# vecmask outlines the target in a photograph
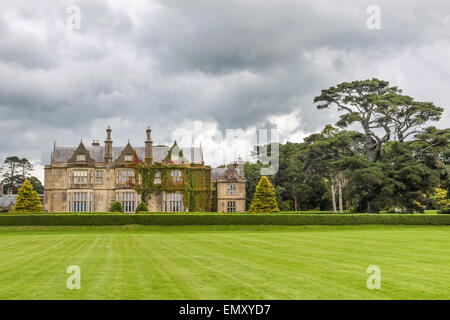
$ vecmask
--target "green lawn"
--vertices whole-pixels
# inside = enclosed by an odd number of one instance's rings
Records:
[[[450,299],[450,226],[302,226],[294,227],[272,226],[188,226],[184,227],[126,226],[122,227],[0,227],[0,299]],[[81,269],[81,290],[67,290],[66,285],[66,267],[77,264]],[[368,265],[378,265],[381,269],[381,290],[369,290],[366,286]]]

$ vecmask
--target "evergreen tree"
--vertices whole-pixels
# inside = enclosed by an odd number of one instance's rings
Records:
[[[26,179],[22,186],[18,191],[18,198],[17,196],[16,204],[13,208],[13,213],[39,213],[43,211],[42,204],[41,206],[40,200],[36,191],[34,190],[32,185],[28,179]]]
[[[262,176],[256,188],[253,200],[250,207],[250,212],[278,212],[280,211],[278,207],[274,188],[266,176]]]
[[[123,209],[121,203],[118,201],[114,201],[116,202],[113,202],[110,208],[109,212],[118,213],[123,213]]]

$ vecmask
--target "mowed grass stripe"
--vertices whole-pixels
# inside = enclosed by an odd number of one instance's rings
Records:
[[[422,299],[449,299],[450,275],[450,258],[448,246],[450,227],[361,226],[345,227],[316,226],[282,227],[277,226],[253,227],[200,227],[196,226],[176,227],[127,227],[99,227],[83,228],[78,232],[73,228],[0,228],[0,241],[8,245],[0,246],[0,298],[5,299]],[[80,265],[82,273],[82,290],[69,290],[64,286],[68,275],[64,272],[69,264]],[[365,269],[371,264],[380,265],[382,272],[382,290],[367,290]]]
[[[222,255],[219,250],[223,243],[220,239],[210,240],[198,240],[184,236],[182,241],[190,244],[189,249],[192,254],[187,257],[179,247],[172,247],[179,257],[183,257],[187,263],[194,266],[197,271],[191,275],[191,279],[195,275],[196,279],[201,278],[202,286],[199,287],[197,298],[204,296],[213,296],[210,291],[215,291],[221,298],[225,299],[226,295],[231,293],[238,299],[247,299],[252,296],[254,300],[259,298],[259,290],[265,289],[256,287],[247,281],[249,275],[247,270],[240,268],[239,264],[233,263],[231,255]],[[226,252],[230,252],[234,248],[230,247],[226,247]],[[206,257],[203,252],[209,252]],[[193,278],[191,282],[196,281]]]
[[[267,260],[271,260],[271,265],[277,268],[271,272],[274,272],[274,276],[279,287],[292,287],[291,297],[293,296],[303,295],[302,291],[308,291],[312,286],[320,290],[315,290],[317,293],[342,295],[344,291],[348,291],[347,294],[351,294],[354,284],[347,283],[351,280],[348,277],[345,284],[338,285],[340,277],[336,277],[338,273],[342,272],[342,268],[330,267],[329,268],[324,265],[324,258],[329,255],[320,256],[315,251],[310,254],[305,253],[301,247],[286,246],[289,242],[288,239],[282,239],[282,243],[286,245],[274,245],[276,238],[272,239],[274,235],[267,235],[267,239],[250,239],[252,245],[246,245],[236,249],[244,256],[247,251],[252,253],[248,257],[247,261],[253,268],[263,266],[267,266]],[[355,270],[351,275],[357,275],[361,273],[361,270]],[[307,298],[320,298],[320,295],[317,294]],[[349,285],[351,289],[347,290],[345,285]]]
[[[441,294],[448,294],[448,290],[450,278],[448,275],[449,272],[446,266],[450,265],[450,256],[440,250],[434,250],[436,254],[427,254],[427,249],[430,245],[419,241],[415,243],[408,242],[408,245],[392,250],[393,246],[390,244],[392,240],[384,246],[381,241],[371,240],[369,247],[371,249],[365,256],[370,257],[370,261],[365,262],[367,266],[378,262],[383,271],[383,277],[385,285],[385,289],[389,290],[389,284],[397,285],[416,286],[416,289],[412,290],[415,296],[419,298],[428,292],[430,287],[442,290]],[[340,240],[336,240],[331,244],[327,246],[329,248],[328,252],[332,253],[334,252],[339,253],[344,257],[348,256],[346,252],[340,253],[342,250],[356,252],[355,257],[364,256],[361,248],[345,246],[341,246]],[[425,269],[427,266],[430,272],[424,272],[422,277],[417,277],[417,271]],[[415,253],[417,244],[421,246],[420,252]],[[315,245],[314,253],[320,252],[320,249]],[[445,242],[439,242],[441,246],[445,246]],[[314,243],[321,239],[314,238]],[[336,262],[337,258],[329,257]],[[441,274],[442,277],[436,277],[436,274]]]
[[[49,237],[42,238],[34,236],[34,240],[42,244],[37,249],[46,248],[42,250],[36,250],[35,246],[30,248],[26,247],[19,249],[15,255],[27,258],[19,264],[15,265],[9,265],[8,269],[2,271],[0,278],[0,299],[43,299],[48,292],[53,292],[57,293],[65,288],[66,274],[66,268],[70,265],[66,258],[75,252],[85,250],[81,244],[81,247],[75,234],[70,236]],[[4,297],[2,288],[6,286],[8,295]]]

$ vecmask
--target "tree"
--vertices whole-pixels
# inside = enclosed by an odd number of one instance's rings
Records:
[[[3,180],[6,192],[9,188],[13,193],[17,193],[18,190],[24,182],[29,176],[29,172],[34,169],[33,168],[32,164],[25,158],[20,159],[20,158],[16,156],[12,156],[6,158],[0,170],[1,176],[5,179]]]
[[[266,176],[262,176],[256,188],[253,200],[250,207],[250,212],[279,212],[279,210],[277,202],[274,188]]]
[[[29,172],[33,170],[33,166],[29,161],[28,159],[24,158],[23,158],[19,160],[19,165],[21,172],[22,179],[24,179],[28,178],[29,174]]]
[[[21,161],[17,156],[12,156],[6,158],[1,168],[1,175],[4,179],[3,181],[6,192],[9,189],[13,191],[13,193],[17,193],[18,188],[20,187],[23,182],[21,176],[19,172]]]
[[[356,203],[358,210],[362,210],[366,206],[368,213],[375,213],[390,207],[399,207],[405,209],[408,213],[412,213],[416,210],[421,211],[424,209],[418,204],[425,202],[424,194],[431,193],[438,185],[440,181],[439,177],[440,173],[439,169],[428,167],[421,159],[414,156],[414,152],[408,143],[402,142],[392,141],[383,147],[380,160],[375,163],[371,163],[366,159],[359,157],[353,159],[349,158],[343,161],[346,165],[349,182],[349,187],[348,191],[350,195]]]
[[[256,187],[260,179],[261,175],[260,171],[262,166],[262,164],[258,163],[252,163],[246,162],[244,165],[244,170],[246,182],[246,208],[250,208],[251,202],[253,198]]]
[[[340,127],[344,128],[356,123],[360,124],[364,133],[367,159],[371,162],[376,162],[379,158],[383,144],[391,140],[395,136],[401,143],[410,135],[417,132],[417,128],[430,120],[438,121],[444,109],[436,107],[432,102],[416,102],[411,97],[401,94],[401,90],[395,86],[390,86],[389,82],[374,78],[369,80],[346,82],[322,91],[321,95],[314,97],[314,103],[319,103],[316,108],[323,109],[335,104],[339,111],[343,111],[337,124]]]
[[[339,212],[343,214],[343,188],[347,185],[347,180],[344,174],[345,167],[338,166],[338,161],[342,160],[346,157],[352,157],[363,152],[363,137],[360,133],[353,131],[340,131],[328,124],[320,134],[315,134],[307,138],[307,146],[303,151],[301,156],[304,162],[307,174],[318,179],[326,178],[330,186],[333,211],[337,213],[336,193],[338,197]]]
[[[40,200],[36,191],[34,190],[32,185],[27,178],[18,192],[18,196],[16,201],[16,205],[12,209],[13,213],[39,213],[43,211],[42,204],[41,206]]]
[[[136,213],[143,212],[148,212],[148,208],[146,204],[144,202],[140,202],[136,208]]]
[[[450,199],[448,196],[448,191],[445,189],[438,187],[431,193],[432,194],[428,197],[433,200],[434,200],[439,207],[445,208],[450,207]]]
[[[32,176],[28,178],[28,179],[32,185],[34,190],[39,194],[44,194],[44,187],[41,182],[37,177],[33,176]]]
[[[435,106],[432,102],[417,102],[409,96],[392,93],[387,95],[386,96],[386,109],[392,112],[390,115],[386,114],[392,121],[396,140],[400,142],[405,142],[409,136],[420,132],[419,128],[428,121],[438,121],[442,115],[443,109]]]
[[[121,203],[118,201],[114,201],[116,202],[113,202],[110,208],[109,212],[118,213],[123,213],[123,209]]]
[[[286,144],[279,146],[280,157],[279,170],[275,177],[277,184],[277,193],[281,195],[284,194],[289,196],[292,201],[294,211],[299,211],[299,205],[298,201],[299,195],[302,191],[301,188],[304,181],[303,166],[299,156],[300,154],[300,146],[299,144],[287,142]]]

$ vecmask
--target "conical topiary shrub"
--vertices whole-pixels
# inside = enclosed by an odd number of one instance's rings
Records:
[[[136,213],[143,212],[148,212],[148,208],[146,204],[144,202],[140,202],[136,208]]]
[[[109,212],[116,213],[123,213],[123,209],[121,203],[118,201],[114,201],[116,202],[113,202],[110,208]]]
[[[14,205],[12,209],[13,213],[39,213],[44,212],[38,195],[36,191],[34,190],[32,185],[28,179],[26,179],[22,186],[18,191],[18,195],[15,206]]]
[[[279,212],[279,210],[275,194],[274,188],[266,176],[262,176],[256,188],[252,203],[249,211],[257,213],[264,212]]]

